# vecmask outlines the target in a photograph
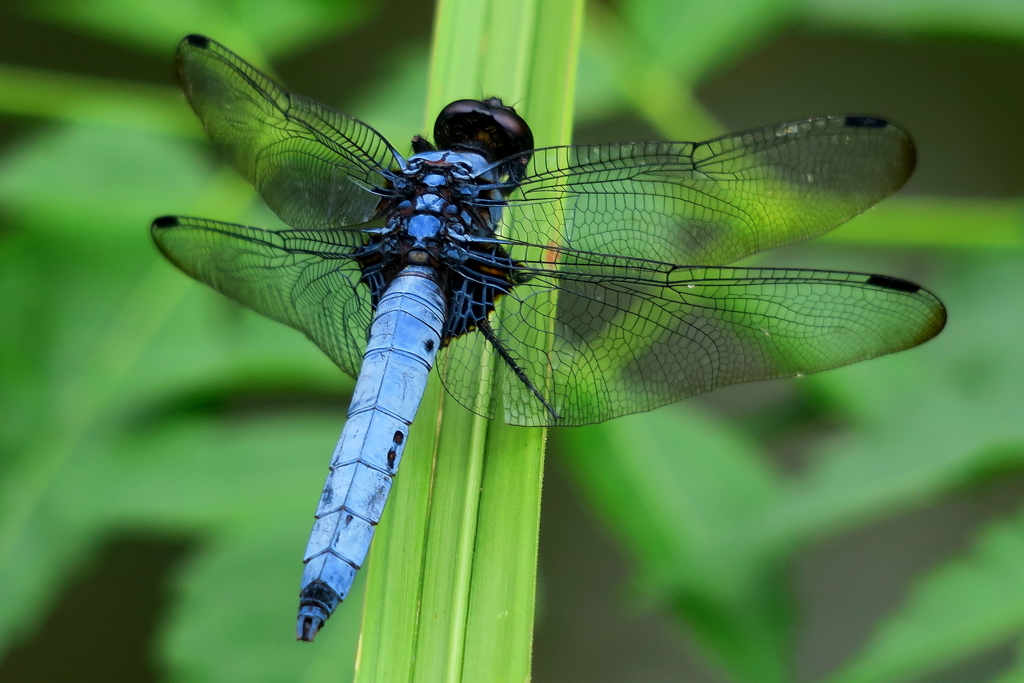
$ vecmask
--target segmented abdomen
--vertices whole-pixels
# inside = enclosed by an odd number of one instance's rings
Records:
[[[311,641],[320,627],[347,594],[368,551],[375,527],[379,521],[413,421],[440,344],[446,306],[432,267],[406,266],[391,283],[378,304],[345,427],[337,444],[304,558],[305,568],[301,583],[298,638]]]

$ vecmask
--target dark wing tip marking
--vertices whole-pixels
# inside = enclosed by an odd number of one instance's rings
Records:
[[[170,228],[179,226],[180,222],[177,216],[163,216],[155,219],[152,224],[153,228]]]
[[[921,287],[911,282],[899,278],[883,275],[871,275],[867,280],[866,284],[909,293],[915,293],[921,290]]]
[[[212,41],[208,38],[198,34],[190,34],[183,39],[191,46],[202,49],[207,49]]]
[[[845,125],[849,127],[862,128],[884,128],[891,124],[887,121],[878,117],[858,116],[847,116],[845,120]]]

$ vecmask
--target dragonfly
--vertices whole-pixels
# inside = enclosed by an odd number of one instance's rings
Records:
[[[179,45],[175,64],[186,97],[221,156],[249,181],[288,229],[272,230],[193,217],[165,216],[152,222],[152,236],[163,255],[185,273],[242,305],[303,332],[357,383],[315,515],[301,581],[296,638],[310,642],[347,595],[371,545],[432,367],[453,399],[478,414],[494,418],[499,395],[503,420],[521,426],[579,426],[665,405],[723,385],[812,373],[913,347],[935,336],[945,324],[945,307],[932,293],[909,281],[887,275],[802,269],[726,267],[741,257],[826,233],[901,188],[915,167],[915,148],[908,134],[886,119],[862,116],[823,116],[697,142],[639,142],[535,148],[529,124],[499,98],[455,100],[439,113],[431,142],[417,134],[406,157],[369,125],[287,90],[209,37],[190,34]],[[498,366],[492,376],[478,371],[488,357]]]

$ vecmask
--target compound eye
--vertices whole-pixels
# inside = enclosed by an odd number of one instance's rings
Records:
[[[533,149],[533,139],[531,130],[523,118],[508,108],[503,107],[501,108],[492,108],[491,112],[494,119],[509,135],[519,142],[522,150],[527,151]]]
[[[439,115],[435,124],[434,140],[439,149],[474,152],[491,161],[498,160],[532,150],[533,138],[529,127],[524,120],[515,113],[514,109],[505,105],[497,98],[491,98],[484,101],[474,100],[458,100],[445,107]]]
[[[453,117],[483,110],[486,106],[478,100],[465,99],[453,102],[446,106],[440,113],[437,118],[435,125],[441,125],[447,122]]]

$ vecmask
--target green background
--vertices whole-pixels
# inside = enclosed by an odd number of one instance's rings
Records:
[[[577,96],[576,142],[694,138],[825,113],[878,114],[900,122],[919,144],[918,171],[902,192],[818,241],[757,256],[757,264],[878,271],[915,280],[945,300],[951,320],[939,338],[913,351],[806,378],[729,387],[675,406],[597,426],[552,432],[542,516],[534,681],[939,682],[1024,681],[1024,353],[1024,7],[1018,2],[836,0],[699,2],[624,0],[588,4]],[[352,386],[302,335],[249,314],[188,280],[158,258],[146,230],[152,217],[173,212],[228,219],[251,206],[252,192],[214,159],[173,80],[171,54],[182,34],[202,31],[274,72],[289,88],[363,118],[402,148],[421,128],[432,8],[425,2],[54,0],[4,3],[0,15],[0,681],[348,681],[360,617],[358,595],[345,604],[313,647],[291,641],[299,565],[315,501]]]

